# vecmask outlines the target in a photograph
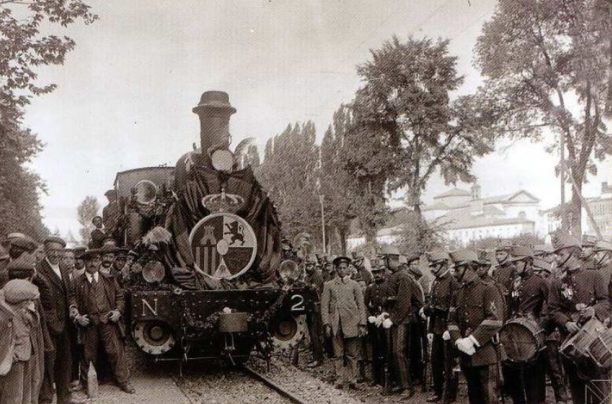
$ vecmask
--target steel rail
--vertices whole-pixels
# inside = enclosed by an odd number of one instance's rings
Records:
[[[288,399],[292,402],[296,404],[307,404],[308,402],[301,399],[285,389],[281,386],[267,377],[246,365],[242,365],[242,369],[250,376],[262,382],[269,387],[284,397]]]

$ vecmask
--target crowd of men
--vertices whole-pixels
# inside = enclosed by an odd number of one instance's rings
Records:
[[[318,367],[328,355],[334,363],[336,388],[362,389],[365,381],[382,386],[382,395],[399,395],[401,399],[410,400],[417,387],[432,392],[426,401],[448,403],[456,400],[459,373],[465,378],[470,403],[492,403],[505,402],[542,404],[546,399],[546,375],[551,382],[555,403],[598,403],[610,394],[610,370],[560,353],[563,342],[580,332],[588,321],[597,318],[603,327],[611,328],[612,262],[612,243],[587,236],[580,240],[567,234],[553,238],[553,245],[517,246],[501,241],[494,251],[461,250],[452,252],[442,250],[406,257],[393,247],[385,247],[378,256],[370,259],[371,268],[366,268],[362,254],[321,259],[310,256],[304,259],[306,285],[317,290],[320,297],[320,310],[307,316],[313,358],[307,367]],[[511,321],[534,324],[534,339],[545,337],[534,356],[517,363],[506,356],[508,350],[525,341],[500,341],[500,330]],[[433,276],[433,282],[429,282],[427,271]],[[430,268],[424,273],[424,263]]]
[[[129,268],[136,257],[134,253],[117,248],[112,239],[95,248],[67,249],[65,240],[54,236],[46,238],[41,245],[28,236],[20,233],[9,234],[0,247],[0,327],[3,331],[0,340],[0,404],[23,404],[52,403],[55,397],[57,404],[84,402],[86,393],[90,397],[97,381],[92,378],[94,368],[99,378],[114,380],[119,388],[127,393],[134,393],[124,352],[125,325],[123,321],[124,305],[124,292],[122,286]]]

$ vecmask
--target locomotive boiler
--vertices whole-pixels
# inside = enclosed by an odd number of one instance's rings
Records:
[[[240,156],[230,150],[229,119],[236,111],[230,104],[228,95],[223,92],[209,91],[202,94],[200,101],[193,111],[200,118],[200,147],[180,157],[175,167],[150,167],[124,171],[117,174],[109,204],[105,209],[104,221],[109,224],[118,245],[135,251],[138,259],[122,274],[129,302],[126,317],[134,342],[142,352],[156,360],[177,360],[182,363],[189,360],[223,358],[235,363],[242,362],[255,352],[268,360],[274,348],[289,349],[294,347],[304,335],[304,314],[315,307],[316,292],[298,286],[299,266],[283,261],[280,224],[274,206],[255,178],[251,167],[243,166]]]

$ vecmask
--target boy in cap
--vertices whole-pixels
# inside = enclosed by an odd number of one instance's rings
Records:
[[[100,267],[102,259],[100,250],[90,250],[82,255],[86,262],[86,273],[75,280],[74,295],[71,301],[71,315],[78,327],[82,343],[85,367],[81,369],[82,384],[87,385],[86,376],[90,361],[96,366],[98,349],[102,346],[111,366],[119,387],[124,391],[131,394],[136,392],[129,381],[129,372],[124,352],[123,338],[125,331],[120,317],[125,305],[123,292],[114,277],[100,272]]]
[[[333,360],[337,382],[336,387],[340,389],[344,387],[344,383],[348,383],[349,388],[356,389],[356,382],[358,375],[358,362],[360,354],[360,338],[367,333],[366,311],[362,291],[358,283],[351,279],[348,273],[348,266],[351,261],[348,257],[340,256],[333,261],[338,277],[325,283],[321,300],[321,308],[322,322],[326,336],[332,339],[335,358]],[[346,356],[346,366],[344,360]]]
[[[449,309],[448,330],[452,342],[460,352],[460,365],[467,382],[469,402],[473,404],[477,403],[492,404],[498,404],[500,378],[498,371],[500,356],[494,343],[493,339],[503,324],[503,303],[496,288],[481,281],[476,272],[476,267],[478,259],[476,252],[469,250],[461,250],[451,254],[455,267],[455,276],[461,285],[453,297],[452,303]]]
[[[558,266],[562,272],[561,278],[553,280],[550,291],[549,300],[549,315],[559,328],[562,339],[579,331],[585,322],[594,317],[603,322],[609,315],[610,305],[608,294],[601,275],[597,271],[585,270],[580,259],[581,249],[581,241],[572,235],[560,234],[553,240]],[[587,387],[605,392],[608,388],[607,384],[595,381],[610,378],[605,372],[589,381],[584,380],[580,377],[581,372],[576,363],[563,357],[563,364],[569,383],[573,404],[585,404],[585,392]]]

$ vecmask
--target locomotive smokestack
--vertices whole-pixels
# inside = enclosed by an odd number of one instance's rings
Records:
[[[212,148],[229,148],[230,137],[229,130],[229,124],[230,116],[237,111],[229,104],[229,97],[227,93],[220,91],[207,91],[202,94],[199,104],[191,110],[199,116],[200,124],[200,138],[202,154],[205,155]]]

